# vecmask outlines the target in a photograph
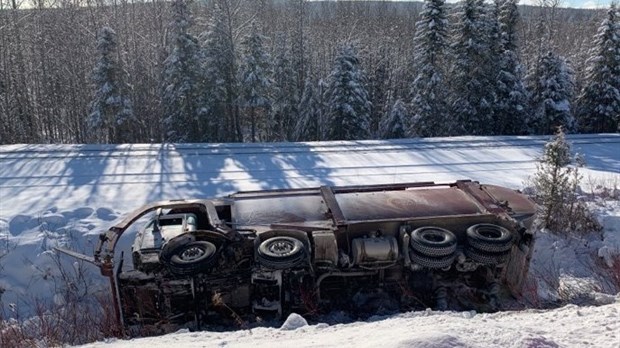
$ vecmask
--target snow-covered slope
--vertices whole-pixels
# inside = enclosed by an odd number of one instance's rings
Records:
[[[27,310],[26,300],[38,297],[62,303],[62,275],[56,269],[53,247],[59,245],[90,253],[99,233],[123,214],[153,200],[225,195],[240,190],[421,181],[439,182],[466,179],[518,188],[534,172],[536,160],[549,137],[460,137],[385,141],[261,144],[155,144],[106,146],[84,145],[18,145],[0,146],[0,287],[5,290],[1,304],[5,313],[15,310]],[[598,346],[618,340],[619,301],[606,299],[613,304],[595,308],[570,307],[548,312],[501,313],[492,315],[474,315],[470,313],[409,313],[374,322],[331,326],[319,325],[288,332],[272,329],[257,329],[226,334],[202,333],[167,336],[168,343],[183,338],[183,345],[198,344],[211,346],[219,344],[246,345],[250,343],[311,346],[342,343],[346,346],[359,342],[364,346],[374,346],[387,342],[394,346],[578,346],[582,331],[586,339]],[[599,252],[603,258],[616,253],[620,243],[620,206],[606,203],[600,207],[606,226],[603,240],[578,241],[568,246],[550,236],[542,236],[535,264],[548,265],[550,261],[562,267],[557,279],[570,279],[583,271],[576,260],[584,253]],[[586,191],[597,185],[618,185],[620,181],[620,134],[568,136],[574,151],[584,154],[588,165],[583,171]],[[97,269],[87,269],[89,286],[99,286],[103,279],[97,275]],[[129,249],[132,235],[121,238],[120,249]],[[538,325],[548,321],[564,325],[558,334],[553,333],[555,324]],[[583,329],[584,320],[590,320],[589,329]],[[558,294],[545,294],[550,300]],[[481,334],[469,334],[474,329]]]

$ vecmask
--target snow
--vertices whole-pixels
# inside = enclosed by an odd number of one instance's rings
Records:
[[[531,136],[505,137],[464,137],[367,141],[340,141],[311,143],[78,145],[0,145],[0,288],[4,289],[1,305],[7,314],[13,309],[24,310],[24,296],[39,296],[61,304],[63,300],[58,287],[59,275],[55,267],[53,246],[64,246],[90,254],[100,234],[123,215],[149,202],[164,199],[220,196],[240,190],[291,188],[325,185],[354,185],[422,181],[444,182],[467,179],[519,189],[524,188],[524,181],[535,172],[536,160],[549,137]],[[566,240],[543,231],[538,236],[530,273],[541,275],[532,289],[540,295],[539,300],[551,302],[585,292],[591,294],[582,302],[596,307],[570,305],[552,310],[531,310],[482,314],[471,312],[412,312],[345,324],[325,324],[309,325],[303,317],[293,313],[280,328],[258,328],[228,332],[179,332],[161,337],[127,341],[114,340],[92,344],[87,347],[120,347],[146,344],[155,347],[173,344],[185,346],[315,346],[406,347],[541,347],[576,346],[617,347],[620,342],[620,297],[609,294],[604,287],[605,275],[589,273],[592,254],[609,265],[620,252],[620,201],[598,198],[591,203],[605,229],[600,234]],[[587,166],[583,170],[583,193],[587,194],[606,186],[611,189],[620,183],[620,134],[568,135],[574,151],[585,155]],[[106,286],[97,269],[89,268],[88,280]],[[121,238],[118,250],[128,251],[134,237],[130,234]],[[70,270],[81,266],[64,257]]]
[[[598,256],[604,259],[609,268],[613,266],[613,255],[620,255],[620,202],[616,201],[609,205],[602,211],[599,212],[599,218],[604,227],[602,244],[598,250]]]
[[[157,347],[182,346],[187,348],[194,347],[349,347],[437,347],[533,347],[617,347],[620,340],[620,297],[616,297],[614,303],[597,307],[582,307],[571,305],[549,311],[529,310],[518,312],[502,312],[491,314],[479,314],[472,312],[444,312],[430,311],[412,312],[360,322],[330,325],[324,323],[287,330],[272,328],[261,328],[228,332],[187,332],[170,334],[165,336],[130,340],[115,340],[90,344],[82,347],[112,347],[116,348],[140,346]]]
[[[280,330],[295,330],[305,326],[308,326],[308,322],[300,315],[296,313],[291,313],[284,322],[280,328]]]

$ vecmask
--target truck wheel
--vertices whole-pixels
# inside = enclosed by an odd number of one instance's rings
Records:
[[[493,224],[488,224],[484,223],[471,226],[467,229],[467,237],[469,246],[484,252],[497,253],[505,252],[511,249],[512,245],[513,237],[512,233],[506,228]]]
[[[457,240],[455,235],[450,231],[442,228],[430,226],[422,227],[415,230],[411,233],[410,244],[411,248],[420,254],[434,257],[447,256],[453,254],[457,247]]]
[[[450,267],[454,261],[455,255],[444,256],[438,257],[432,257],[425,255],[419,254],[414,251],[410,251],[410,257],[411,261],[421,266],[432,269],[441,269]]]
[[[496,253],[492,253],[482,252],[476,249],[470,247],[465,250],[465,255],[472,260],[478,263],[486,265],[495,265],[502,264],[508,261],[510,257],[510,252],[508,251]]]
[[[167,264],[176,251],[183,246],[196,241],[196,239],[194,235],[190,233],[184,233],[173,238],[168,241],[164,244],[159,256],[160,262]]]
[[[189,275],[203,271],[213,266],[217,258],[216,255],[217,248],[214,244],[206,241],[196,241],[186,244],[174,251],[167,265],[172,273],[182,275]]]
[[[260,244],[257,250],[257,258],[260,264],[271,269],[282,269],[291,268],[297,266],[304,260],[306,253],[303,243],[299,240],[295,238],[287,236],[275,236],[264,241]]]

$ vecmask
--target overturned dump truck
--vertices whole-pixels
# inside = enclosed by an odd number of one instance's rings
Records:
[[[92,257],[65,250],[60,251],[96,264],[104,275],[110,277],[119,322],[132,332],[159,333],[187,326],[196,329],[269,318],[277,319],[291,312],[314,315],[336,309],[361,315],[381,312],[422,308],[495,310],[504,297],[518,294],[527,272],[533,245],[532,224],[536,210],[534,203],[519,192],[502,187],[470,181],[458,181],[450,184],[414,183],[240,192],[223,198],[163,201],[145,206],[126,216],[124,220],[103,233]],[[128,270],[119,262],[115,265],[115,247],[120,236],[135,223],[141,223],[131,250],[132,267]]]

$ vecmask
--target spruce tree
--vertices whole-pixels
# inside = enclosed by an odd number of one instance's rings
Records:
[[[327,82],[323,79],[318,79],[316,96],[317,102],[317,117],[319,120],[319,140],[327,140],[329,127],[329,122],[328,124],[329,116],[329,97],[327,93],[328,87]]]
[[[306,18],[308,15],[308,7],[307,0],[294,0],[290,9],[293,16],[294,24],[291,29],[291,65],[297,85],[296,91],[299,93],[298,98],[300,100],[303,94],[303,88],[305,85],[309,68],[308,32]]]
[[[376,138],[381,136],[379,128],[381,120],[389,107],[389,97],[392,92],[390,88],[390,82],[391,84],[389,73],[390,61],[385,48],[379,48],[379,56],[375,58],[377,62],[374,73],[368,80],[368,84],[369,98],[372,102],[370,122],[370,131],[371,137]]]
[[[533,182],[537,198],[541,203],[541,216],[544,226],[549,227],[554,227],[554,221],[561,217],[562,207],[570,186],[570,175],[565,168],[571,163],[571,156],[570,146],[567,142],[563,131],[560,127],[553,139],[545,145],[542,158],[537,166],[537,170]]]
[[[525,134],[529,100],[522,77],[522,71],[517,52],[518,48],[517,39],[517,27],[519,20],[519,14],[517,6],[518,0],[503,0],[497,3],[499,7],[499,47],[500,51],[498,65],[498,74],[496,84],[496,100],[493,113],[495,117],[495,134],[501,134],[512,135]]]
[[[165,60],[163,66],[162,82],[163,126],[165,133],[164,137],[166,141],[183,142],[202,141],[204,137],[206,110],[204,103],[203,86],[204,75],[201,66],[201,51],[197,39],[189,31],[191,20],[187,2],[183,0],[175,0],[171,3],[173,18],[170,24],[172,45],[171,52]]]
[[[590,56],[587,62],[586,79],[585,86],[578,100],[578,118],[580,129],[586,132],[615,132],[620,131],[620,21],[615,5],[612,4],[607,12],[607,17],[600,26],[594,40],[594,46],[590,51]]]
[[[422,19],[416,23],[416,34],[414,40],[414,70],[418,72],[411,86],[411,113],[412,117],[411,126],[408,131],[409,135],[426,137],[431,136],[438,136],[448,134],[451,128],[449,124],[447,101],[448,97],[448,89],[444,79],[445,71],[445,63],[444,52],[447,47],[447,39],[448,35],[445,0],[426,0],[421,15]]]
[[[574,82],[573,73],[568,63],[564,58],[559,56],[552,52],[547,52],[537,63],[529,78],[530,94],[531,92],[532,111],[528,120],[528,127],[531,133],[536,134],[553,134],[558,127],[562,127],[568,131],[573,131],[575,123],[571,108],[571,100],[573,96]]]
[[[273,82],[271,78],[272,71],[271,62],[271,58],[268,53],[264,50],[263,44],[265,37],[260,34],[255,24],[253,24],[250,35],[247,36],[243,43],[246,50],[241,70],[242,105],[246,109],[250,124],[251,131],[250,136],[250,141],[255,142],[257,139],[257,126],[261,125],[264,121],[264,116],[271,106],[270,92],[270,88]]]
[[[212,10],[207,29],[201,36],[203,41],[203,68],[205,76],[205,108],[208,116],[207,133],[210,141],[242,141],[242,136],[241,126],[238,113],[239,84],[238,79],[238,63],[237,50],[232,35],[230,15],[223,6],[228,4],[220,1],[214,1]]]
[[[296,74],[293,70],[291,59],[291,53],[287,44],[288,40],[285,36],[281,36],[277,39],[276,46],[277,53],[274,62],[274,80],[273,105],[268,124],[268,136],[267,140],[274,141],[287,141],[292,139],[296,122],[298,118],[299,92],[297,86]]]
[[[327,139],[332,140],[350,140],[367,139],[369,135],[371,105],[365,85],[365,78],[356,52],[352,44],[345,44],[341,49],[336,59],[333,69],[328,78],[327,98],[328,102],[328,122]]]
[[[494,89],[495,71],[495,64],[491,61],[492,39],[491,41],[492,26],[489,20],[488,10],[483,0],[465,0],[458,6],[457,20],[453,32],[453,43],[451,47],[454,58],[451,75],[452,95],[450,106],[455,122],[448,122],[453,128],[448,132],[453,135],[472,135],[491,134],[493,126],[492,105],[496,98]]]
[[[95,89],[94,96],[89,106],[88,125],[93,141],[107,143],[119,143],[133,140],[130,133],[131,123],[135,121],[131,101],[127,96],[129,89],[123,78],[123,72],[118,57],[116,35],[115,31],[109,27],[103,27],[98,34],[97,49],[99,57],[93,71],[92,78]]]
[[[556,233],[562,234],[590,232],[601,229],[601,227],[585,204],[578,199],[579,185],[582,178],[578,168],[584,165],[584,159],[578,155],[572,155],[570,146],[561,127],[559,127],[552,140],[545,144],[542,157],[537,165],[537,169],[532,181],[535,192],[535,197],[539,204],[539,222],[545,227]]]
[[[394,104],[390,110],[389,114],[385,115],[380,124],[380,131],[382,139],[390,139],[405,138],[405,133],[406,127],[405,123],[407,119],[407,112],[405,104],[400,98]]]
[[[316,141],[321,139],[320,101],[317,96],[312,80],[308,77],[305,84],[302,97],[299,106],[299,118],[296,124],[294,140],[298,141]]]

